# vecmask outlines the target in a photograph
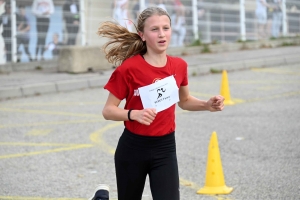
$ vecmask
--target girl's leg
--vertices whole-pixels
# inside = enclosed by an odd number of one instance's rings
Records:
[[[116,150],[115,157],[115,164],[116,174],[118,193],[118,200],[141,200],[147,174],[150,158],[150,152],[144,149],[140,149],[132,148],[132,145],[127,145],[131,142],[128,142],[129,139],[124,136],[124,133],[120,139]]]
[[[37,28],[37,37],[36,50],[35,52],[36,56],[36,60],[38,57],[40,47],[41,48],[43,48],[42,39],[43,41],[42,37],[43,38],[42,36],[43,22],[42,18],[37,17],[36,30]]]
[[[41,55],[43,59],[44,51],[45,51],[45,47],[47,35],[49,28],[50,19],[48,18],[43,18],[43,21],[41,29],[42,32],[40,33],[42,34],[40,39],[41,51]]]
[[[25,52],[27,55],[30,61],[32,60],[29,50],[29,38],[24,38],[23,40],[23,44]]]
[[[180,200],[179,183],[178,166],[177,161],[176,152],[171,154],[166,155],[162,155],[159,157],[157,157],[155,162],[152,166],[152,169],[149,174],[150,184],[153,200]]]
[[[49,18],[45,18],[37,17],[37,29],[38,37],[36,49],[36,58],[38,57],[39,49],[41,49],[41,55],[43,58],[45,43],[46,43],[46,39],[49,27],[50,20]]]

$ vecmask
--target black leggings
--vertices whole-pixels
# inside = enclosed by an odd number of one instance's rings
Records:
[[[68,39],[67,44],[70,45],[75,45],[76,43],[77,34],[79,30],[79,26],[78,26],[71,24],[67,24],[66,28],[67,28],[68,35]]]
[[[49,18],[37,17],[37,24],[36,22],[37,28],[37,36],[38,38],[36,48],[36,56],[38,56],[39,48],[41,51],[41,56],[43,56],[45,48],[45,46],[47,35],[49,28],[50,19]]]
[[[154,200],[179,200],[179,180],[177,160],[176,152],[175,133],[173,133],[160,137],[142,136],[132,133],[125,128],[123,133],[119,140],[115,155],[115,163],[117,183],[118,193],[118,200],[141,200],[147,174],[149,175],[150,187],[153,199]]]
[[[29,38],[28,38],[25,36],[22,37],[22,36],[18,37],[17,38],[17,42],[18,58],[19,60],[21,56],[21,52],[19,51],[19,47],[20,47],[22,43],[24,48],[26,55],[27,53],[28,58],[31,59],[31,56],[29,50]]]

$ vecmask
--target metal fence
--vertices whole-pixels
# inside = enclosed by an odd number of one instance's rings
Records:
[[[265,39],[287,36],[294,36],[300,34],[300,1],[296,0],[0,0],[0,32],[2,32],[0,39],[0,64],[11,62],[26,62],[34,60],[53,59],[58,55],[60,46],[73,45],[85,46],[102,45],[106,40],[98,37],[96,33],[101,22],[108,20],[115,20],[132,31],[135,31],[133,25],[139,12],[147,7],[154,6],[158,6],[167,10],[172,20],[172,28],[173,32],[170,46],[179,46],[190,45],[194,43],[231,42],[250,40]],[[261,4],[262,1],[266,1],[266,4]]]

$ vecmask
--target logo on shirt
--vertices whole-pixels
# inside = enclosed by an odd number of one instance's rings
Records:
[[[153,81],[154,84],[156,82],[162,79],[160,78],[155,78]]]
[[[135,88],[133,96],[140,96],[139,91],[140,90],[136,89]],[[156,82],[162,79],[160,78],[155,78],[153,81],[154,84]],[[162,91],[159,93],[159,91],[157,91],[158,95],[159,95],[158,98],[162,96],[162,92],[166,92],[164,91],[166,90]],[[163,88],[160,89],[163,90]],[[158,90],[160,90],[159,88]]]

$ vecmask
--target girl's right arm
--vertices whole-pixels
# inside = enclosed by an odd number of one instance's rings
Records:
[[[123,109],[118,107],[121,101],[121,100],[111,93],[109,93],[109,95],[105,105],[102,111],[102,113],[103,117],[107,120],[120,121],[128,121],[128,110]],[[144,109],[142,110],[132,110],[130,114],[130,118],[133,120],[137,121],[142,124],[146,125],[150,125],[153,121],[155,119],[156,113],[155,109]]]
[[[102,111],[102,113],[103,117],[107,120],[120,121],[128,121],[127,114],[128,111],[118,107],[121,101],[121,100],[116,97],[116,96],[111,93],[109,93],[109,95],[107,99],[106,103]]]

